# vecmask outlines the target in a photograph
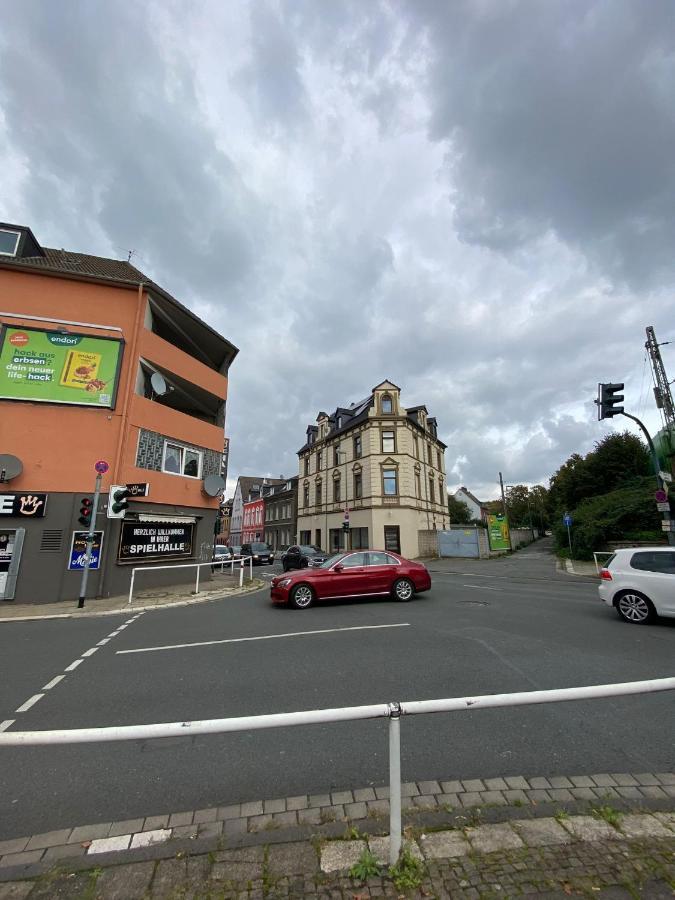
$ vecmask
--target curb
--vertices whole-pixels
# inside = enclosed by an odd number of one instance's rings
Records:
[[[0,883],[22,877],[37,877],[58,864],[81,868],[174,857],[178,854],[331,838],[345,840],[355,825],[361,835],[379,836],[388,834],[389,789],[385,787],[368,788],[241,803],[206,809],[67,828],[32,836],[0,841]],[[675,773],[645,773],[541,778],[508,777],[504,778],[412,782],[401,785],[405,829],[453,830],[498,825],[502,830],[511,822],[575,815],[589,816],[594,808],[610,807],[620,813],[651,812],[672,816],[675,809]]]
[[[172,603],[159,604],[150,606],[137,606],[133,604],[122,609],[97,611],[77,611],[69,613],[64,613],[30,616],[0,617],[0,624],[15,622],[40,621],[77,618],[88,618],[119,615],[128,615],[132,613],[168,609],[209,602],[222,600],[232,597],[255,592],[268,586],[259,579],[254,579],[250,585],[219,596],[196,597],[188,600],[183,600]]]

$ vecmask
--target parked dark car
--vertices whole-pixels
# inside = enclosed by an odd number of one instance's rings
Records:
[[[308,567],[317,567],[327,559],[328,555],[318,547],[311,545],[295,545],[290,547],[281,556],[282,567],[284,571],[288,571],[292,569],[302,569]]]
[[[274,576],[271,582],[271,600],[274,605],[285,605],[298,609],[306,609],[318,601],[344,598],[389,596],[398,601],[410,601],[416,593],[430,590],[432,578],[424,565],[408,560],[393,552],[368,550],[333,555],[317,568],[308,567],[304,571]]]
[[[252,557],[252,561],[253,565],[273,564],[274,560],[274,553],[266,543],[260,542],[242,543],[240,552],[242,557]]]

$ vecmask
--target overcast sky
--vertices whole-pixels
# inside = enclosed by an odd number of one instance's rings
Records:
[[[227,426],[231,441],[230,476],[295,474],[298,450],[318,412],[359,400],[386,377],[400,385],[404,405],[426,404],[446,444],[449,487],[464,484],[481,497],[495,496],[499,469],[507,482],[544,483],[572,451],[585,452],[613,426],[597,422],[593,401],[599,381],[626,380],[628,408],[658,428],[644,348],[645,326],[654,324],[659,341],[675,340],[675,8],[672,0],[530,0],[452,0],[243,2],[32,0],[4,4],[0,53],[0,220],[29,225],[43,245],[121,258],[134,249],[133,262],[241,348],[231,371]],[[667,369],[675,379],[675,344],[662,348]]]

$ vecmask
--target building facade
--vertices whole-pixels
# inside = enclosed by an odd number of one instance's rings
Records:
[[[419,532],[445,528],[448,521],[445,480],[444,443],[438,438],[436,419],[429,416],[425,406],[401,407],[399,386],[384,380],[365,400],[347,407],[338,407],[332,415],[320,411],[316,424],[307,428],[307,441],[299,451],[298,516],[298,543],[316,545],[330,551],[347,548],[385,548],[413,558],[419,555]],[[349,532],[342,529],[345,521],[349,521]]]
[[[217,544],[227,545],[229,543],[232,509],[233,502],[231,498],[221,503],[219,518],[219,524],[218,533],[216,539]]]
[[[245,503],[243,507],[242,542],[263,541],[264,531],[265,500],[262,498]]]
[[[454,494],[454,499],[465,504],[469,510],[471,519],[481,521],[487,521],[488,511],[484,503],[481,503],[465,486],[461,486]]]
[[[265,495],[265,541],[272,549],[279,550],[286,549],[291,545],[297,542],[297,517],[298,477],[294,476],[281,485],[272,486]]]
[[[232,500],[232,508],[229,546],[239,546],[247,539],[243,537],[244,531],[244,505],[262,497],[269,485],[274,486],[284,484],[284,479],[272,479],[265,477],[239,476]]]
[[[78,598],[87,532],[97,535],[86,596],[108,596],[127,592],[133,566],[211,560],[221,486],[228,371],[238,349],[136,268],[125,262],[41,247],[28,227],[0,223],[0,432],[1,520],[0,599],[36,603]],[[113,485],[125,489],[134,488],[122,518],[108,518],[108,496]],[[99,509],[92,507],[96,463],[103,473]],[[166,572],[143,572],[143,587],[168,582]],[[92,525],[86,524],[87,510],[94,515]]]

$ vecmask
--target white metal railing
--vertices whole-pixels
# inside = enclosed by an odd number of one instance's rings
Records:
[[[613,555],[613,551],[601,551],[597,552],[594,552],[593,555],[595,565],[598,576],[602,567],[598,560],[598,557],[603,557],[607,558]]]
[[[3,731],[0,735],[0,747],[85,743],[151,739],[202,734],[216,734],[284,727],[381,718],[389,718],[390,839],[390,861],[393,866],[400,855],[401,842],[400,716],[446,712],[471,711],[482,709],[608,698],[675,690],[675,677],[635,682],[435,700],[382,703],[374,705],[184,722],[27,732]]]
[[[243,587],[243,575],[245,562],[249,562],[249,576],[252,580],[252,556],[247,557],[242,557],[238,560],[212,560],[211,562],[182,564],[159,566],[152,566],[134,567],[132,570],[130,583],[128,605],[132,605],[132,600],[136,573],[143,571],[154,571],[173,569],[196,568],[196,576],[194,593],[199,593],[200,573],[202,567],[209,566],[213,569],[219,567],[223,572],[223,566],[227,565],[231,566],[231,574],[234,575],[234,566],[239,565],[239,586]]]

